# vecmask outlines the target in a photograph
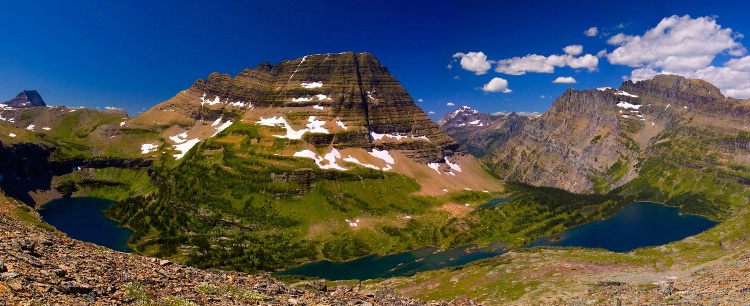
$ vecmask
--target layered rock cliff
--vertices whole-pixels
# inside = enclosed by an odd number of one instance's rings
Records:
[[[657,154],[652,150],[653,145],[690,129],[695,129],[696,136],[682,135],[689,138],[698,136],[706,130],[706,137],[716,137],[716,132],[735,133],[743,129],[750,112],[748,102],[724,97],[716,87],[702,80],[694,80],[672,75],[658,75],[654,79],[637,82],[625,81],[619,90],[604,88],[597,90],[569,90],[555,100],[550,109],[537,119],[529,121],[518,133],[484,158],[493,165],[493,171],[504,179],[529,183],[535,185],[555,187],[579,193],[599,192],[603,193],[623,185],[637,177],[642,162]]]

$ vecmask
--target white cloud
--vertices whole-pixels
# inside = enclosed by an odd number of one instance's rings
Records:
[[[456,105],[452,102],[449,102],[445,104],[448,106],[454,106]]]
[[[421,102],[420,103],[425,101],[421,98],[420,97],[417,101],[417,102]]]
[[[460,76],[457,76],[457,75],[452,78],[455,80],[460,80]]]
[[[583,50],[583,46],[581,45],[570,45],[563,48],[563,49],[565,53],[573,56],[581,54]]]
[[[487,56],[483,52],[479,51],[480,52],[473,52],[465,53],[459,52],[453,55],[453,58],[460,58],[460,64],[463,69],[469,71],[473,72],[477,75],[481,75],[486,73],[490,68],[493,62],[487,60]]]
[[[592,27],[588,29],[584,32],[584,35],[591,37],[596,36],[598,33],[599,32],[597,27]]]
[[[595,55],[587,54],[579,57],[573,56],[582,53],[583,47],[579,45],[572,45],[564,48],[566,55],[551,55],[547,57],[542,55],[530,54],[523,57],[515,57],[498,61],[495,70],[497,72],[512,75],[522,75],[528,72],[545,73],[553,73],[555,68],[568,66],[575,69],[581,68],[585,68],[591,71],[596,71],[598,67],[598,59]]]
[[[605,57],[607,55],[607,51],[608,50],[604,49],[602,50],[597,53],[597,57],[600,58]]]
[[[736,36],[730,28],[722,29],[712,17],[701,17],[694,19],[687,15],[680,17],[675,15],[664,19],[654,28],[647,31],[641,36],[633,36],[620,33],[607,40],[609,44],[619,46],[606,56],[610,63],[624,65],[637,68],[644,67],[660,68],[672,71],[684,71],[705,68],[711,63],[716,55],[724,52],[743,55],[746,51],[742,44],[735,40]]]
[[[497,92],[510,93],[511,91],[508,87],[508,81],[502,78],[496,77],[489,82],[489,83],[484,85],[482,90],[486,92]]]
[[[748,52],[739,41],[743,36],[729,28],[722,28],[713,17],[692,18],[687,15],[682,17],[674,16],[662,19],[656,27],[647,31],[641,36],[628,35],[621,33],[610,38],[607,42],[619,47],[607,55],[609,63],[624,65],[635,68],[628,78],[634,81],[649,79],[658,74],[675,74],[690,78],[699,78],[718,86],[726,96],[738,98],[750,98],[750,56],[739,58],[732,58],[719,67],[711,65],[717,55],[741,56]]]
[[[527,72],[550,73],[554,72],[554,66],[548,62],[548,58],[544,56],[535,54],[531,54],[523,57],[515,57],[498,61],[498,64],[495,70],[496,72],[514,75],[522,75]]]
[[[436,113],[433,111],[430,111],[427,113],[431,115],[434,114]]]
[[[449,63],[446,68],[448,69],[452,69],[453,68],[451,63]]]
[[[558,77],[552,82],[555,83],[567,83],[565,84],[577,83],[577,81],[572,77]],[[543,95],[542,97],[544,97]]]
[[[541,95],[540,98],[543,99],[545,98],[545,95]]]

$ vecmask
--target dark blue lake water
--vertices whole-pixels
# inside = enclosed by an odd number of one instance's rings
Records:
[[[541,237],[525,247],[544,246],[574,246],[592,248],[603,248],[617,252],[625,252],[640,247],[661,245],[700,233],[718,224],[703,217],[691,215],[679,215],[679,209],[649,202],[634,202],[624,208],[611,218],[604,220],[597,220],[568,230],[562,233],[554,240],[548,237]],[[330,280],[386,278],[396,276],[410,276],[419,272],[457,266],[481,259],[497,256],[507,252],[500,244],[482,248],[476,248],[472,246],[465,246],[443,251],[431,247],[385,256],[371,255],[345,262],[317,261],[278,273],[275,275],[299,275],[324,278]],[[497,205],[503,202],[495,201],[492,206]]]
[[[116,203],[110,200],[88,197],[81,197],[79,198],[64,198],[51,201],[44,205],[39,212],[42,217],[45,221],[71,237],[80,240],[90,242],[110,248],[114,250],[126,252],[133,251],[127,247],[127,241],[133,232],[129,229],[118,227],[116,222],[107,218],[104,214],[105,210]]]
[[[526,247],[543,246],[577,246],[591,248],[602,248],[616,252],[626,252],[641,247],[661,245],[700,233],[718,224],[706,218],[694,215],[679,215],[679,209],[651,202],[635,202],[625,207],[614,216],[605,220],[597,220],[568,230],[560,234],[554,239],[547,237],[539,238]]]

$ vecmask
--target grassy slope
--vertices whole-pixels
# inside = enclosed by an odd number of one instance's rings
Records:
[[[166,257],[204,267],[215,267],[251,271],[287,268],[308,261],[323,258],[343,260],[373,253],[392,253],[429,245],[449,247],[472,243],[487,243],[498,241],[520,244],[541,235],[555,234],[566,228],[612,213],[628,202],[624,197],[594,196],[579,196],[547,188],[512,185],[502,194],[467,191],[456,192],[440,197],[414,196],[419,187],[414,180],[401,175],[362,168],[345,172],[320,170],[310,159],[276,156],[277,149],[301,151],[302,142],[268,137],[256,126],[236,123],[219,135],[199,145],[177,165],[159,168],[164,177],[164,184],[154,196],[146,198],[133,198],[115,205],[109,215],[136,231],[130,242],[135,249],[146,254]],[[462,213],[451,212],[443,206],[449,204],[462,207],[466,202],[472,207],[502,195],[513,197],[515,201],[488,209],[467,209]],[[357,227],[350,227],[346,220],[361,220]]]

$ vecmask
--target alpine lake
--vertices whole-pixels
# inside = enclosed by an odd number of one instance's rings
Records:
[[[71,237],[80,240],[93,243],[119,251],[126,252],[133,252],[127,245],[127,240],[133,234],[130,229],[118,227],[118,224],[105,216],[104,211],[117,202],[114,201],[91,197],[72,197],[66,198],[56,199],[44,204],[39,213],[45,221]]]
[[[560,246],[594,248],[601,248],[616,252],[625,252],[641,247],[661,245],[697,234],[714,226],[718,223],[700,216],[679,214],[679,209],[651,202],[635,202],[626,206],[611,218],[593,221],[567,230],[554,237],[541,237],[522,248],[542,246]],[[276,273],[275,275],[316,277],[332,280],[343,280],[354,279],[361,280],[399,276],[411,276],[419,272],[463,265],[478,260],[502,255],[508,251],[503,243],[496,243],[488,246],[480,247],[468,245],[446,250],[428,247],[390,255],[370,255],[343,262],[336,262],[324,260],[308,263],[295,268]],[[105,216],[104,211],[116,202],[97,198],[83,197],[57,199],[45,204],[39,212],[45,221],[76,239],[101,245],[118,251],[131,252],[127,245],[127,240],[132,233],[129,229],[118,227],[116,223]],[[479,209],[486,209],[510,201],[508,197],[482,204]]]

